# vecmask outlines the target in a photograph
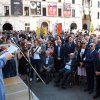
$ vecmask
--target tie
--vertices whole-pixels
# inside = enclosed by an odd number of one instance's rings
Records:
[[[58,47],[58,57],[60,57],[60,47]]]

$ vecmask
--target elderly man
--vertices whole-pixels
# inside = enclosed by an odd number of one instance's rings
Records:
[[[62,85],[60,86],[65,87],[66,83],[66,81],[68,77],[71,73],[72,72],[76,69],[76,61],[74,53],[70,53],[69,57],[70,55],[68,62],[66,63],[64,68],[60,70],[58,76],[57,75],[57,80],[55,81],[56,85],[55,83],[56,86]]]
[[[50,80],[50,77],[49,76],[52,71],[53,71],[54,67],[54,59],[51,55],[50,57],[50,52],[48,50],[45,52],[45,56],[43,62],[43,66],[42,75],[46,82],[47,84]]]
[[[14,56],[15,55],[9,54],[5,57],[0,59],[0,100],[5,100],[5,93],[4,84],[3,80],[2,69],[5,65],[7,61],[7,60],[11,60]]]

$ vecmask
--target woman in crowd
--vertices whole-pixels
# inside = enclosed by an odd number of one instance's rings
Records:
[[[30,55],[29,57],[29,52],[27,43],[24,41],[23,41],[20,43],[23,54],[24,52],[25,57],[23,56],[21,52],[19,50],[18,55],[18,62],[19,60],[18,70],[20,75],[23,80],[26,80],[28,72],[27,73],[29,66],[29,65],[25,58],[26,56],[27,59],[29,59]]]
[[[79,79],[79,83],[82,82],[86,81],[82,79],[85,79],[83,78],[87,76],[86,75],[85,62],[83,60],[85,56],[87,50],[86,49],[86,42],[87,41],[83,40],[81,42],[81,47],[78,51],[77,59],[78,65],[78,71]]]
[[[32,50],[32,63],[33,65],[36,69],[38,73],[39,74],[40,74],[41,64],[41,56],[40,58],[41,51],[41,46],[39,46],[38,40],[34,40],[34,48],[33,46],[31,52]],[[39,81],[38,75],[37,77],[36,75],[36,80]]]

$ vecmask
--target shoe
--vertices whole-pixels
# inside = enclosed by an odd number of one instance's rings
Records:
[[[92,94],[93,92],[94,91],[89,91],[89,94]]]
[[[35,81],[40,82],[40,79],[38,78],[35,79],[37,80]]]
[[[96,99],[100,96],[96,94],[96,95],[93,96],[93,99]]]

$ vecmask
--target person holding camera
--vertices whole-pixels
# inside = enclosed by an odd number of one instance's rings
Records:
[[[32,50],[32,64],[36,69],[38,73],[39,74],[40,74],[41,64],[41,56],[40,58],[41,50],[41,46],[39,46],[39,44],[38,40],[34,40],[34,48],[33,46],[31,52]],[[38,75],[37,77],[36,75],[36,80],[39,81]]]

